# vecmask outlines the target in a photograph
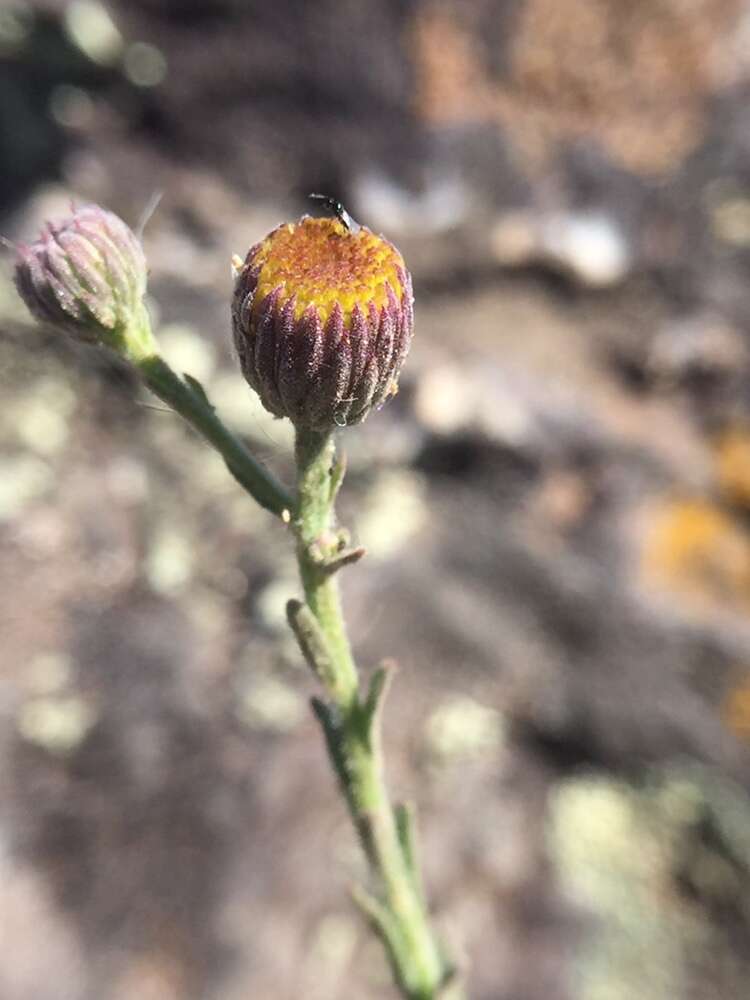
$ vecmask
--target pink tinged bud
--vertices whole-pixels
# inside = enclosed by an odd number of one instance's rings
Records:
[[[272,414],[289,417],[298,427],[320,430],[359,422],[396,392],[398,375],[409,349],[413,328],[413,301],[411,280],[400,253],[390,243],[361,226],[355,232],[337,219],[304,217],[297,223],[280,226],[250,249],[237,276],[232,311],[234,341],[245,378]]]
[[[71,216],[59,223],[48,223],[36,243],[19,248],[15,271],[16,288],[33,316],[43,323],[65,332],[83,342],[104,344],[127,354],[146,345],[150,338],[143,302],[147,281],[147,264],[139,241],[127,225],[117,216],[95,205],[87,205],[75,210]]]

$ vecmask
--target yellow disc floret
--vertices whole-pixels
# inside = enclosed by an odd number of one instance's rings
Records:
[[[280,285],[282,301],[295,294],[295,318],[299,319],[311,304],[316,307],[322,324],[326,323],[335,304],[339,304],[346,325],[356,304],[365,311],[371,302],[379,309],[388,303],[388,285],[400,301],[404,293],[403,281],[404,263],[400,254],[391,244],[362,227],[356,233],[350,232],[339,219],[305,217],[300,222],[287,224],[278,228],[263,241],[253,258],[253,267],[259,269],[255,300],[257,306]]]

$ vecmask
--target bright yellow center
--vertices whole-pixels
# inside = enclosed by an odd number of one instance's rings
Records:
[[[271,233],[261,245],[254,258],[254,264],[260,268],[255,300],[258,304],[278,286],[282,286],[281,302],[296,295],[295,318],[299,318],[311,304],[317,308],[322,324],[327,321],[335,304],[340,305],[346,324],[356,304],[366,313],[370,301],[380,308],[388,302],[386,286],[390,285],[400,301],[404,293],[398,269],[404,267],[403,259],[396,249],[386,241],[362,227],[357,233],[349,232],[342,222],[334,218],[306,218],[296,224],[288,224]]]

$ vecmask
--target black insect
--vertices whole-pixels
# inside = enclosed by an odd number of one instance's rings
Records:
[[[310,199],[320,202],[323,208],[338,218],[350,233],[357,234],[361,227],[349,214],[344,207],[342,202],[330,196],[316,193],[309,194]]]

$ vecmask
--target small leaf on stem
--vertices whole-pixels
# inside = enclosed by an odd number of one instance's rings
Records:
[[[392,659],[383,661],[380,667],[373,673],[367,695],[361,706],[362,719],[365,737],[371,745],[372,739],[379,721],[383,703],[392,682],[393,676],[397,667],[396,661]]]
[[[311,707],[323,730],[328,754],[350,810],[355,814],[355,805],[352,799],[348,770],[346,764],[346,757],[339,724],[334,708],[315,696],[311,701]]]
[[[329,576],[345,566],[351,565],[359,561],[366,553],[366,549],[363,547],[345,549],[330,556],[323,562],[322,567]]]
[[[215,408],[210,401],[202,384],[194,377],[187,373],[183,373],[183,379],[199,398],[204,403],[209,407],[212,412],[215,412]]]
[[[424,902],[424,893],[417,860],[418,854],[418,848],[416,824],[416,809],[412,802],[398,803],[394,808],[394,813],[399,840],[406,865],[416,890]]]
[[[405,945],[398,927],[387,908],[363,888],[359,886],[353,886],[351,892],[353,900],[363,914],[374,931],[380,938],[384,946],[394,977],[404,991],[409,988],[403,979],[403,969],[408,967],[404,962]]]
[[[335,696],[340,683],[325,635],[313,613],[307,605],[295,599],[287,601],[287,618],[307,663],[328,692]]]
[[[334,504],[346,473],[347,465],[347,455],[343,450],[339,450],[331,470],[330,476],[329,499],[330,505]]]

